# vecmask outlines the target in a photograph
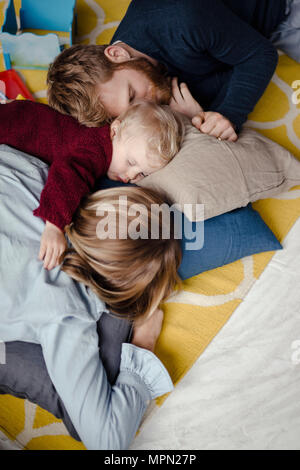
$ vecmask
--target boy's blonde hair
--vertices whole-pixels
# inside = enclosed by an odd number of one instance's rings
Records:
[[[167,207],[166,202],[155,191],[134,187],[119,187],[99,191],[87,197],[76,212],[73,222],[65,229],[72,246],[62,255],[63,263],[62,269],[74,279],[90,287],[108,306],[113,313],[132,319],[150,315],[158,307],[160,303],[170,295],[176,284],[180,287],[181,281],[177,273],[181,260],[181,253],[180,242],[174,236],[174,226],[170,223],[170,236],[167,240],[163,235],[162,217],[152,211],[152,204]],[[147,232],[148,238],[142,237],[134,239],[129,236],[132,218],[129,214],[130,208],[136,210],[136,204],[142,205],[143,209],[138,217],[139,227]],[[104,224],[110,215],[114,215],[115,233],[116,237],[101,239],[97,234],[98,224]],[[127,205],[126,222],[124,225],[124,206],[120,205],[119,196],[127,196]],[[151,228],[154,222],[159,229],[157,238],[151,238]],[[119,235],[121,230],[125,230],[127,236]],[[172,212],[167,209],[169,216]]]
[[[161,105],[151,102],[141,101],[131,106],[117,118],[121,122],[117,133],[117,137],[131,138],[131,137],[143,135],[147,143],[147,150],[146,155],[153,163],[166,164],[176,155],[180,149],[183,139],[185,131],[184,122],[180,114],[175,112],[167,105]]]

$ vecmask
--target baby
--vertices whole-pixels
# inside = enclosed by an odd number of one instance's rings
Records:
[[[167,106],[160,106],[154,103],[142,102],[133,105],[109,125],[101,127],[88,127],[81,125],[74,118],[62,114],[46,105],[29,101],[13,101],[0,107],[0,143],[8,145],[35,156],[50,164],[47,182],[41,194],[39,207],[34,210],[34,215],[41,217],[46,223],[40,244],[39,259],[44,260],[44,267],[49,270],[58,265],[60,256],[67,247],[64,231],[65,227],[70,224],[73,215],[83,197],[92,191],[97,179],[106,174],[110,179],[135,183],[166,165],[173,158],[180,148],[184,132],[184,125],[180,117]]]

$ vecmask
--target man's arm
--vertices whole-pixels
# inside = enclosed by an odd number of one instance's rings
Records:
[[[183,34],[186,41],[191,45],[196,59],[197,50],[202,54],[208,54],[219,61],[232,67],[232,72],[227,83],[220,85],[220,90],[207,111],[215,111],[226,117],[239,128],[246,120],[248,115],[254,107],[266,88],[276,68],[278,57],[277,52],[269,40],[264,37],[248,24],[238,17],[220,0],[203,0],[194,3],[194,14],[186,13],[188,17],[183,23],[185,27]],[[193,95],[197,99],[195,91],[196,84],[193,90]]]

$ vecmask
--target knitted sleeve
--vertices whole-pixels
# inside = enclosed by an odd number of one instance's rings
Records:
[[[39,207],[33,211],[34,215],[40,217],[45,221],[49,221],[58,227],[63,231],[65,226],[71,222],[74,213],[78,207],[82,198],[90,192],[94,188],[96,178],[100,176],[101,172],[101,158],[99,155],[99,166],[96,170],[88,158],[80,159],[70,158],[66,161],[55,160],[50,167],[46,184],[41,194],[40,203]],[[87,149],[84,154],[87,158]],[[102,172],[104,174],[104,167]]]

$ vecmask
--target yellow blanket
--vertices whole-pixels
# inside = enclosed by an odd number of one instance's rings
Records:
[[[241,303],[272,257],[273,253],[261,253],[194,277],[184,282],[184,290],[164,305],[165,319],[163,330],[157,348],[157,353],[169,371],[175,384],[179,381],[222,327],[237,307]],[[275,74],[264,95],[249,118],[249,125],[286,147],[300,159],[300,93],[296,94],[292,86],[295,81],[300,79],[300,66],[286,56],[282,54]],[[47,412],[29,402],[3,394],[0,398],[0,430],[24,449],[84,449],[83,445],[70,437],[62,423]],[[128,5],[130,0],[78,0],[78,36],[76,42],[87,43],[108,43]],[[256,202],[254,205],[281,242],[300,214],[300,186],[283,197]],[[22,75],[28,87],[38,101],[46,102],[45,72],[37,71],[22,71]],[[0,24],[3,23],[6,1],[0,1]],[[160,397],[154,405],[157,409],[166,397]],[[16,11],[19,10],[21,0],[15,0]],[[4,69],[2,57],[0,57],[0,69]]]

